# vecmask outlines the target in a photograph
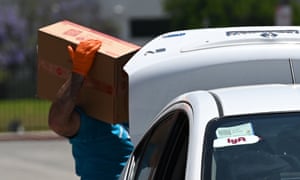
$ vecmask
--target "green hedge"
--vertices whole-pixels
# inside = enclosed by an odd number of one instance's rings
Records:
[[[17,99],[15,100],[0,100],[0,131],[7,131],[14,123],[18,123],[24,127],[26,131],[35,130],[44,130],[48,129],[48,124],[47,122],[48,114],[50,106],[50,102],[48,101],[41,100],[37,99]]]

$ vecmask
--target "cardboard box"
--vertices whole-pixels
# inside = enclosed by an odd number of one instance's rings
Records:
[[[75,47],[80,41],[88,39],[98,39],[102,41],[102,45],[96,55],[93,66],[85,81],[80,93],[78,105],[89,115],[103,121],[110,123],[128,122],[128,77],[123,68],[125,64],[140,47],[136,45],[129,43],[108,35],[68,21],[62,21],[43,27],[38,30],[38,72],[37,93],[38,97],[52,101],[55,97],[58,90],[66,80],[71,72],[71,61],[66,47],[71,44]]]

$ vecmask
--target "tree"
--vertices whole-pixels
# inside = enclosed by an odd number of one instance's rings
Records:
[[[241,26],[248,26],[255,25],[259,26],[274,25],[274,16],[279,0],[233,0],[164,0],[164,8],[169,14],[171,18],[172,29],[194,28],[209,27]],[[293,10],[299,14],[295,5],[299,3],[291,3],[293,6]],[[293,19],[298,19],[294,17]]]

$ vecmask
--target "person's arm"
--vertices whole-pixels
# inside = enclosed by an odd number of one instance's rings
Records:
[[[80,117],[78,113],[74,111],[80,90],[83,84],[84,79],[91,67],[93,63],[95,54],[100,47],[101,46],[101,42],[97,40],[88,40],[80,43],[74,52],[71,46],[68,46],[68,50],[73,63],[72,72],[70,76],[57,93],[56,98],[52,103],[50,108],[48,120],[49,127],[58,134],[66,137],[70,137],[75,135],[79,129],[80,125]]]
[[[81,75],[76,73],[72,73],[68,79],[60,89],[57,94],[56,98],[53,102],[50,108],[49,114],[49,118],[48,123],[49,123],[49,127],[58,134],[62,136],[69,137],[75,135],[79,128],[80,124],[79,114],[74,111],[74,110],[76,103],[77,98],[81,87],[83,83],[84,77]]]

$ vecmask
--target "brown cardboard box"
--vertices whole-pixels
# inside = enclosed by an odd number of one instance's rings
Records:
[[[50,25],[43,27],[38,30],[38,79],[37,86],[38,96],[44,99],[53,100],[58,90],[66,80],[71,72],[71,61],[68,54],[67,45],[73,45],[74,47],[81,41],[87,39],[98,39],[102,41],[102,45],[96,55],[94,63],[92,68],[86,79],[80,95],[78,105],[89,115],[103,121],[111,123],[128,122],[128,78],[123,69],[124,65],[140,47],[135,45],[96,31],[68,21],[61,21]]]

